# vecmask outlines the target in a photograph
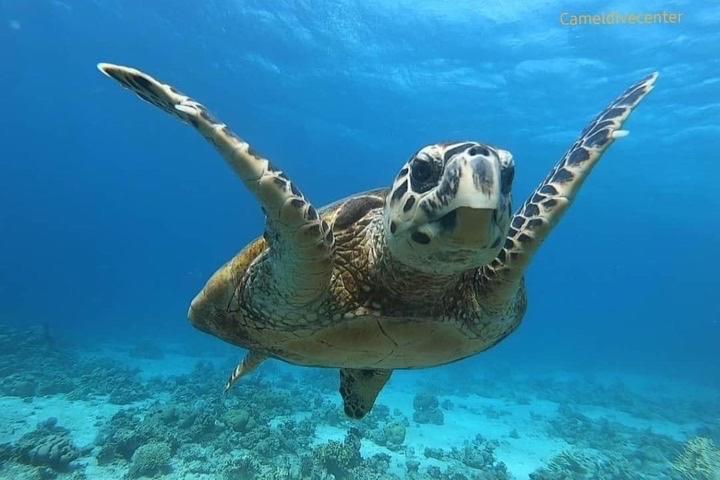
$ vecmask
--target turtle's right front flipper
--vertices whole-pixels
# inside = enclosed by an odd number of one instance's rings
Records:
[[[628,134],[621,128],[633,110],[652,89],[657,78],[657,73],[653,73],[629,88],[596,117],[585,129],[579,138],[518,210],[514,216],[504,247],[497,258],[489,265],[482,267],[478,272],[479,290],[492,292],[492,298],[504,305],[507,299],[502,290],[513,296],[532,257],[568,208],[590,172],[614,140]]]
[[[267,263],[272,270],[273,288],[277,288],[282,297],[292,304],[305,304],[316,299],[324,292],[329,284],[333,258],[334,237],[327,223],[321,220],[315,208],[308,202],[300,191],[281,171],[275,169],[268,160],[260,156],[244,141],[238,137],[223,123],[214,118],[204,106],[173,88],[136,69],[102,63],[97,66],[101,72],[117,81],[143,99],[192,126],[222,154],[225,159],[260,203],[267,219],[266,235],[273,261]]]

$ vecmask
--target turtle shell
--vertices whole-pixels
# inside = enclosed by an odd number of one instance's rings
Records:
[[[268,245],[264,237],[260,236],[251,241],[229,261],[218,269],[207,282],[201,292],[196,296],[191,305],[188,316],[193,326],[205,332],[219,337],[231,343],[248,348],[261,347],[248,341],[252,336],[236,322],[232,315],[228,315],[228,305],[245,277],[248,269],[267,249]],[[355,194],[334,202],[320,209],[319,216],[329,224],[335,233],[349,229],[372,210],[383,207],[388,188],[383,188]]]

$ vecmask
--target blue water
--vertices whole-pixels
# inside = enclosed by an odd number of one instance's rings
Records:
[[[656,88],[625,124],[632,134],[613,145],[582,189],[578,199],[536,257],[527,275],[530,307],[521,328],[493,351],[433,375],[484,369],[489,361],[505,362],[510,369],[542,364],[588,370],[607,369],[621,374],[639,372],[720,389],[720,308],[717,296],[717,247],[720,243],[717,140],[720,133],[720,6],[713,2],[668,1],[646,2],[494,1],[219,1],[0,1],[0,93],[0,322],[16,325],[46,324],[53,334],[77,344],[146,338],[220,348],[219,342],[193,330],[186,320],[187,305],[209,275],[263,229],[262,213],[216,153],[189,128],[137,100],[98,73],[94,65],[102,61],[136,66],[192,95],[283,169],[317,206],[349,194],[388,185],[406,159],[422,145],[450,139],[473,139],[511,150],[516,162],[514,205],[519,205],[595,114],[633,82],[656,70],[661,73]],[[683,12],[680,24],[569,27],[560,24],[559,14],[612,12]]]

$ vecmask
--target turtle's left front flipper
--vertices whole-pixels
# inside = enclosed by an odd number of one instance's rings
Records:
[[[269,276],[273,281],[272,287],[288,302],[297,305],[304,305],[316,299],[326,290],[330,280],[333,259],[334,237],[327,223],[320,218],[316,210],[293,183],[279,170],[275,169],[270,162],[253,151],[249,144],[239,138],[223,123],[213,117],[203,105],[143,72],[127,67],[102,63],[97,66],[101,72],[117,81],[144,100],[192,126],[210,143],[217,149],[261,205],[266,217],[266,236],[272,261],[264,263],[273,270]]]
[[[490,285],[494,298],[502,298],[497,289],[505,288],[509,293],[515,291],[531,258],[567,209],[592,169],[615,139],[625,136],[628,132],[620,128],[633,110],[652,89],[657,78],[657,73],[653,73],[629,88],[603,111],[585,128],[580,137],[519,209],[513,218],[506,242],[498,257],[489,265],[481,268],[478,277],[481,289],[487,290]]]

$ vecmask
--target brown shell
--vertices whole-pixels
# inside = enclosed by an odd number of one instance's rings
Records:
[[[255,347],[246,340],[253,336],[238,326],[232,315],[228,315],[227,311],[229,302],[243,278],[248,268],[267,248],[266,240],[261,236],[253,240],[228,262],[219,268],[192,302],[188,315],[192,324],[197,328],[205,332],[219,337],[231,343],[249,348]],[[356,194],[334,202],[320,209],[318,213],[336,232],[341,228],[346,229],[363,216],[358,208],[357,199],[370,198],[376,207],[381,207],[388,190],[384,188]]]
[[[345,273],[346,267],[338,267],[331,294],[330,305],[323,305],[324,311],[298,311],[298,315],[315,316],[316,320],[308,320],[305,325],[283,323],[283,319],[255,317],[254,324],[242,319],[247,314],[234,296],[240,289],[246,270],[267,248],[265,240],[261,237],[254,240],[214,275],[193,302],[189,316],[196,327],[231,343],[296,364],[314,366],[349,368],[410,368],[427,367],[447,363],[467,357],[490,347],[517,327],[517,322],[490,322],[484,326],[481,336],[468,331],[461,322],[449,320],[440,321],[437,313],[426,311],[395,311],[390,314],[357,313],[357,304],[350,305],[356,300],[348,286],[354,280],[340,278]],[[355,232],[351,228],[366,222],[368,213],[377,214],[377,209],[382,207],[387,190],[383,189],[355,195],[334,203],[320,210],[320,216],[332,226],[337,240],[336,261],[353,256],[355,248],[362,248],[362,244],[353,241]],[[334,313],[328,314],[328,308]]]
[[[334,232],[349,229],[372,208],[382,208],[385,197],[389,189],[382,188],[356,194],[334,202],[319,209],[319,216],[329,224]],[[232,269],[238,274],[243,274],[252,261],[268,247],[262,237],[258,237],[241,250],[231,262]]]

